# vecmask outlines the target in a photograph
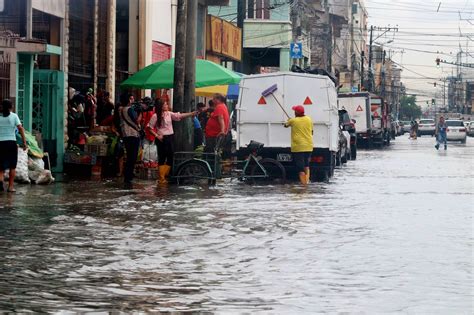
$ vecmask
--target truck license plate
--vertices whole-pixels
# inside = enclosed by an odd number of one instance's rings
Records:
[[[291,162],[292,160],[292,158],[291,154],[285,154],[281,153],[277,155],[277,160],[280,162]]]

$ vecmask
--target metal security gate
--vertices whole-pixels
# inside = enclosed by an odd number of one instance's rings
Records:
[[[42,70],[34,70],[33,77],[32,121],[32,132],[40,134],[43,142],[43,150],[49,154],[51,163],[55,171],[62,171],[62,164],[64,153],[64,75],[62,71]]]
[[[9,61],[4,58],[3,54],[0,54],[0,100],[1,100],[12,97],[10,95],[10,65]]]

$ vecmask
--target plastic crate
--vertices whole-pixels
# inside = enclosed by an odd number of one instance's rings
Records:
[[[64,155],[64,163],[71,164],[91,165],[95,165],[97,162],[97,157],[94,155],[80,153],[74,152],[66,152]]]
[[[85,153],[98,156],[107,156],[108,150],[108,144],[86,144],[84,148]]]

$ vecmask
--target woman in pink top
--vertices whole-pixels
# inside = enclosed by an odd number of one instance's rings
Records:
[[[155,141],[158,151],[159,175],[161,184],[166,182],[165,178],[169,174],[173,160],[174,148],[174,143],[173,136],[174,134],[172,122],[195,116],[197,112],[183,113],[177,113],[170,111],[169,104],[160,99],[155,99],[155,113],[151,118],[147,128],[150,133],[156,137]]]

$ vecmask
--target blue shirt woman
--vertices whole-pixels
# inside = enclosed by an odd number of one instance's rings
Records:
[[[20,132],[23,142],[24,149],[26,150],[27,146],[23,128],[19,118],[16,114],[11,112],[12,106],[12,102],[9,100],[4,100],[1,105],[2,109],[0,116],[0,192],[5,190],[3,185],[4,177],[4,173],[8,168],[9,172],[9,181],[8,192],[15,192],[13,185],[16,173],[16,169],[18,158],[18,147],[16,141],[16,129]]]

